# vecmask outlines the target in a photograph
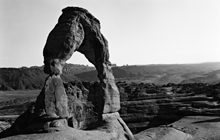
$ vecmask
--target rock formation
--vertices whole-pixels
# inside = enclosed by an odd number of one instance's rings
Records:
[[[51,75],[61,75],[63,67],[66,61],[72,56],[73,52],[77,51],[82,53],[96,68],[98,72],[98,77],[100,81],[99,91],[97,91],[96,106],[95,105],[96,110],[99,115],[100,120],[102,120],[103,114],[116,113],[120,108],[120,103],[119,92],[117,87],[115,83],[111,68],[111,64],[109,60],[108,44],[107,41],[101,33],[100,30],[100,22],[92,15],[86,10],[81,8],[75,7],[68,7],[63,9],[63,13],[60,17],[56,26],[50,33],[43,51],[45,68],[44,66],[44,72]]]
[[[102,100],[97,100],[98,104],[97,103],[98,114],[107,113],[112,113],[117,112],[120,108],[120,102],[119,93],[114,81],[114,77],[112,73],[111,66],[109,59],[108,43],[104,36],[100,33],[100,23],[98,19],[97,19],[86,10],[81,8],[75,7],[68,7],[62,10],[63,12],[59,19],[57,24],[53,30],[50,33],[43,51],[45,68],[44,66],[44,72],[51,75],[58,75],[62,73],[62,69],[66,61],[72,56],[73,52],[77,51],[85,55],[85,56],[96,68],[98,72],[98,77],[100,81],[100,92],[99,98]]]
[[[69,129],[72,127],[77,129],[98,130],[110,133],[113,136],[107,139],[133,139],[133,135],[125,123],[121,118],[118,112],[120,108],[120,95],[117,87],[115,83],[111,68],[111,64],[109,60],[108,43],[100,31],[100,22],[86,10],[78,7],[68,7],[63,10],[63,12],[59,19],[57,24],[50,33],[43,51],[44,61],[44,72],[50,75],[46,78],[44,86],[36,101],[35,105],[31,107],[17,119],[11,128],[2,133],[3,137],[13,135],[25,133],[48,132],[59,131]],[[96,92],[95,97],[93,102],[97,113],[98,119],[89,126],[85,120],[85,110],[82,101],[82,90],[74,90],[70,96],[67,95],[62,79],[60,77],[65,63],[72,55],[76,51],[81,52],[96,68],[98,72],[98,77],[100,81],[98,90]]]
[[[57,76],[53,75],[52,77],[48,77],[46,80],[45,85],[37,99],[35,106],[35,112],[38,112],[39,114],[48,116],[54,118],[67,118],[69,117],[68,106],[68,101],[64,86],[63,87],[63,83],[59,75]]]

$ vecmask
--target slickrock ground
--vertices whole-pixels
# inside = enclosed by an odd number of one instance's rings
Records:
[[[14,136],[9,137],[1,139],[4,140],[112,140],[113,136],[114,138],[114,133],[110,133],[99,131],[84,131],[71,128],[67,128],[67,129],[62,131],[50,133],[31,134],[26,134]],[[125,139],[120,139],[123,140],[127,140]]]
[[[175,127],[176,127],[181,130],[192,135],[193,136],[193,140],[219,140],[220,138],[220,118],[215,116],[188,116],[172,124],[174,128]]]
[[[187,116],[171,124],[165,126],[165,125],[158,127],[154,127],[141,132],[135,135],[135,139],[138,140],[219,140],[220,138],[220,118],[215,116]],[[106,133],[108,132],[93,130],[95,131],[84,131],[71,128],[68,128],[62,131],[51,133],[29,134],[13,136],[2,139],[3,140],[25,140],[23,139],[29,140],[33,139],[48,140],[84,140],[84,139],[86,135],[87,140],[109,140],[115,134],[113,133]]]
[[[220,118],[216,116],[187,116],[173,123],[166,126],[157,127],[148,129],[139,133],[134,136],[138,140],[143,140],[141,139],[148,140],[219,140],[220,138]]]

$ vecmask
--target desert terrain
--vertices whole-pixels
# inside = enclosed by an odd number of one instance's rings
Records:
[[[220,128],[219,120],[220,106],[219,102],[220,96],[220,88],[219,63],[204,63],[206,64],[185,65],[174,65],[170,66],[162,65],[138,66],[132,66],[114,67],[113,71],[120,94],[121,106],[120,115],[126,123],[134,135],[136,139],[147,139],[151,140],[155,139],[168,140],[174,139],[176,140],[180,139],[207,140],[211,139],[216,140],[220,139],[219,126]],[[36,99],[40,92],[40,84],[44,79],[45,75],[39,75],[38,71],[42,71],[42,67],[34,67],[30,68],[1,68],[2,73],[0,79],[1,83],[0,100],[1,107],[0,108],[0,131],[6,130],[15,121],[17,117],[26,111],[29,107],[35,103]],[[69,64],[65,67],[63,76],[65,88],[69,87],[81,89],[83,94],[83,100],[87,100],[87,103],[83,103],[84,108],[94,108],[90,102],[92,102],[94,97],[94,92],[97,87],[98,83],[93,77],[95,72],[93,67],[79,66],[78,68],[75,64],[76,75],[72,69],[74,65]],[[84,110],[87,114],[85,120],[92,120],[90,119],[96,116],[90,112]],[[34,81],[31,86],[28,86],[34,77],[37,70],[38,80]],[[11,71],[19,71],[21,75],[16,75]],[[20,83],[16,83],[16,79],[19,79]],[[71,77],[67,76],[66,75],[75,74]],[[25,137],[20,135],[21,139]],[[83,74],[79,74],[81,70]],[[92,76],[89,78],[90,72]],[[83,88],[87,89],[86,92]]]

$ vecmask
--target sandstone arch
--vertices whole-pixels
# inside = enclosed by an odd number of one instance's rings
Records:
[[[50,75],[45,79],[45,83],[34,105],[32,106],[16,119],[15,123],[7,130],[0,134],[0,138],[18,134],[31,133],[48,132],[63,131],[69,133],[73,133],[73,138],[80,136],[79,139],[93,139],[88,135],[81,137],[81,134],[86,133],[91,133],[94,139],[119,139],[122,140],[128,139],[132,140],[134,139],[133,135],[125,123],[120,117],[119,113],[117,112],[120,108],[119,92],[114,80],[109,59],[108,45],[107,41],[101,33],[100,30],[100,22],[86,10],[81,8],[73,7],[68,7],[62,10],[63,12],[54,28],[50,33],[43,51],[45,67],[44,68],[44,72]],[[62,74],[62,70],[65,63],[72,55],[76,51],[81,52],[96,68],[98,72],[98,78],[100,79],[99,90],[94,93],[97,99],[95,109],[98,113],[99,120],[96,119],[95,126],[86,126],[86,130],[91,130],[93,131],[78,131],[75,129],[81,129],[82,123],[80,118],[83,114],[82,110],[83,106],[80,102],[76,104],[69,104],[69,102],[75,103],[79,100],[81,101],[79,97],[75,98],[75,95],[70,95],[69,99],[66,93],[68,87],[65,88],[62,80],[59,75]],[[77,85],[74,89],[72,86],[71,94],[77,93]],[[105,135],[99,136],[93,130],[99,133],[105,133]],[[71,109],[71,107],[78,107],[78,109]],[[83,92],[80,89],[79,92]],[[110,136],[106,136],[107,133]],[[33,137],[29,138],[33,140]],[[78,116],[76,117],[76,112]]]
[[[96,68],[98,73],[98,77],[100,81],[100,91],[97,93],[99,98],[97,100],[98,106],[97,104],[96,109],[101,116],[101,114],[112,113],[117,112],[120,108],[120,98],[119,92],[115,83],[114,77],[112,73],[111,66],[109,59],[108,42],[102,34],[100,30],[101,26],[99,20],[97,19],[85,9],[77,7],[68,7],[62,10],[63,12],[54,28],[50,33],[43,51],[44,61],[45,66],[43,71],[47,74],[54,75],[58,75],[62,74],[62,70],[65,63],[72,55],[76,51],[77,51],[85,55],[85,56]]]

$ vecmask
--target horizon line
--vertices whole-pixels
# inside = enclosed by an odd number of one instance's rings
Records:
[[[215,63],[220,63],[220,61],[209,61],[207,62],[200,62],[196,63],[198,62],[190,63],[156,63],[152,64],[154,63],[150,64],[131,64],[117,65],[116,63],[112,63],[112,67],[116,67],[129,66],[145,66],[150,65],[148,66],[153,65],[191,65],[189,64],[193,65],[198,64]],[[38,67],[42,67],[45,65],[37,66],[38,65],[34,65],[32,66],[28,66],[12,67],[0,67],[1,68],[27,68]],[[84,64],[79,64],[69,63],[65,63],[65,65],[67,64],[78,65],[92,67],[94,67],[94,65],[90,64],[92,65]]]

